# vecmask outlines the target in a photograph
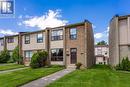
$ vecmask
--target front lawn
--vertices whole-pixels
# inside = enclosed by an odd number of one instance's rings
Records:
[[[19,68],[23,68],[24,66],[25,65],[13,64],[6,64],[8,65],[4,64],[6,65],[0,65],[0,71],[9,70]]]
[[[29,82],[33,80],[37,79],[41,77],[43,77],[58,71],[63,69],[63,67],[59,66],[50,66],[52,67],[44,68],[32,69],[30,68],[16,71],[2,74],[0,74],[0,87],[16,87]]]
[[[130,73],[127,73],[115,71],[111,70],[108,66],[102,66],[98,65],[96,66],[95,66],[91,69],[77,70],[69,74],[58,80],[53,83],[52,83],[48,86],[46,87],[130,87]]]

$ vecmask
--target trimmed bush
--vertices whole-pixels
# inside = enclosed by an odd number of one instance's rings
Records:
[[[30,67],[33,68],[37,68],[45,66],[46,64],[48,53],[45,51],[39,51],[41,52],[34,53],[31,60]]]
[[[0,63],[7,63],[8,62],[10,58],[10,54],[9,54],[8,50],[5,49],[4,51],[1,51],[0,56]]]
[[[83,64],[79,62],[79,63],[74,64],[76,65],[76,69],[80,69],[80,68],[82,65]]]
[[[130,71],[130,62],[128,58],[128,57],[124,58],[123,58],[121,63],[116,66],[116,69],[119,70]]]

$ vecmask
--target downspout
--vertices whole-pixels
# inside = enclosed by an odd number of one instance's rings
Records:
[[[118,51],[117,50],[118,54],[118,57],[116,58],[119,58],[119,65],[120,63],[120,40],[119,35],[120,37],[119,32],[119,27],[118,20],[119,22],[118,17],[116,17],[116,25],[117,33],[117,37],[118,45],[117,43],[118,49],[117,47]]]
[[[85,43],[84,41],[85,47],[85,51],[84,49],[85,53],[85,67],[88,67],[87,62],[87,25],[86,20],[84,21],[85,27]]]
[[[50,56],[51,58],[50,54],[51,56],[50,51],[50,28],[47,28],[45,31],[45,35],[46,33],[45,38],[45,46],[48,53],[48,61],[47,59],[49,66],[51,63],[51,61]]]
[[[66,34],[65,36],[66,32],[65,34],[66,31],[64,26],[63,28],[63,58],[64,64],[67,68],[67,64],[66,53]]]

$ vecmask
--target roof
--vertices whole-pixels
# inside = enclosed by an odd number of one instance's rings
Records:
[[[31,34],[41,32],[45,32],[45,30],[39,30],[39,31],[27,32],[20,34],[22,35]]]
[[[0,39],[4,39],[4,37],[0,37]]]
[[[95,47],[109,47],[109,45],[95,45]]]
[[[113,16],[111,20],[110,20],[111,22],[114,18],[118,17],[119,20],[122,20],[128,18],[126,17],[130,17],[130,13],[129,15],[120,15],[122,16],[117,15]]]
[[[36,33],[41,32],[45,32],[45,30],[53,29],[60,28],[66,27],[64,28],[72,27],[76,26],[83,25],[86,23],[88,23],[93,24],[87,20],[84,20],[84,22],[77,23],[73,24],[69,24],[64,26],[62,26],[51,28],[47,27],[46,29],[42,30],[35,31],[29,32],[18,32],[20,33],[16,35],[4,36],[7,37],[12,37],[20,35],[19,34],[23,35]],[[5,37],[0,37],[0,38],[4,38]]]

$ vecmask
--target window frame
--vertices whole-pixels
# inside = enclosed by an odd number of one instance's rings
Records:
[[[51,49],[51,61],[63,61],[64,59],[63,59],[63,53],[62,53],[62,56],[59,56],[57,54],[59,54],[59,50],[62,49],[62,52],[64,51],[63,48],[54,48],[54,49]],[[56,56],[53,56],[52,50],[56,50]],[[58,51],[57,51],[58,50]],[[57,53],[58,52],[58,53]]]
[[[57,30],[52,30],[51,33],[51,41],[54,41],[63,40],[63,29],[59,29]],[[62,31],[62,35],[53,35],[53,32],[57,32],[55,33],[58,34],[58,31]]]
[[[24,51],[24,57],[28,59],[31,59],[33,55],[33,51],[29,50],[28,51]],[[28,56],[28,58],[26,54],[30,55]],[[32,56],[31,54],[32,51]]]
[[[14,43],[14,37],[8,37],[7,40],[8,43]]]
[[[31,35],[26,35],[24,37],[25,42],[24,40],[25,45],[26,44],[30,44],[30,36]],[[26,37],[28,36],[29,38],[29,40],[26,40]]]
[[[77,28],[71,28],[70,27],[69,32],[70,36],[69,34],[70,40],[76,40],[77,38]],[[76,34],[71,34],[71,30],[74,29],[76,30]],[[76,38],[75,38],[72,36],[76,36]]]
[[[43,43],[43,37],[44,37],[42,32],[38,33],[37,34],[37,43]],[[39,40],[38,38],[38,34],[42,34],[42,40],[41,37]],[[42,41],[39,41],[40,40]]]
[[[102,55],[102,49],[101,48],[97,48],[97,55]]]

